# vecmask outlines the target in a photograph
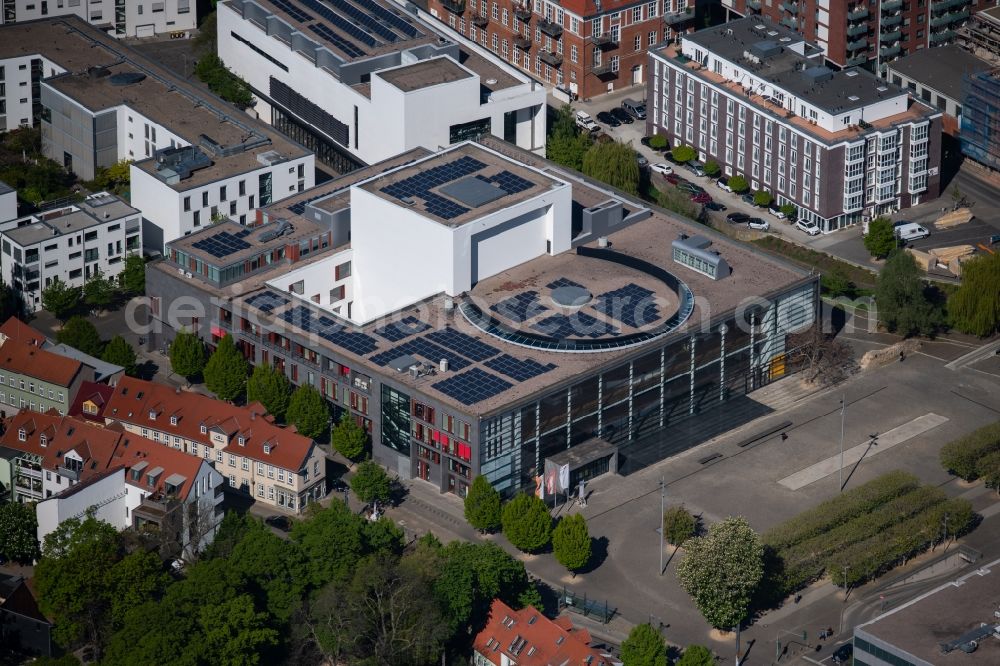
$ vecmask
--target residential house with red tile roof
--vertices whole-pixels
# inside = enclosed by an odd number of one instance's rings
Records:
[[[255,500],[274,507],[297,513],[326,494],[325,455],[313,440],[297,433],[294,429],[278,426],[260,403],[238,406],[203,395],[125,376],[114,389],[103,412],[106,423],[119,423],[128,432],[208,461],[228,479],[229,485],[251,495]]]
[[[591,635],[584,629],[575,628],[569,618],[562,617],[551,621],[531,606],[515,611],[497,598],[491,605],[490,615],[485,628],[474,638],[474,666],[621,666],[621,662],[601,649],[591,646]]]
[[[87,381],[82,383],[70,408],[69,415],[97,423],[104,424],[105,420],[103,415],[104,409],[114,391],[114,387],[107,384]]]

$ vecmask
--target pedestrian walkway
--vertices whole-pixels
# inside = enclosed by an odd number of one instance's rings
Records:
[[[778,483],[792,490],[797,490],[828,476],[843,468],[851,467],[866,457],[872,457],[912,438],[922,434],[948,421],[948,418],[932,413],[928,413],[879,435],[873,439],[844,450],[842,457],[838,455],[832,456],[784,478]]]

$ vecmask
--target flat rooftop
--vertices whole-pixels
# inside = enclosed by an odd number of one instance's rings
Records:
[[[22,246],[34,245],[66,234],[77,233],[85,229],[118,220],[131,215],[140,215],[139,211],[113,195],[98,196],[94,194],[90,199],[73,204],[78,210],[68,207],[41,212],[20,221],[25,224],[4,232],[5,236]],[[103,218],[105,213],[109,214],[107,218]],[[27,221],[34,217],[36,221]]]
[[[951,582],[945,584],[856,628],[855,637],[866,634],[882,640],[928,663],[944,666],[971,666],[1000,663],[1000,640],[989,636],[980,639],[975,652],[967,653],[957,648],[943,655],[940,644],[952,642],[985,623],[1000,626],[1000,619],[993,614],[1000,609],[1000,560],[996,560]],[[855,654],[861,656],[855,645]]]
[[[297,243],[303,239],[313,238],[325,232],[326,229],[300,216],[293,222],[283,220],[257,227],[247,227],[229,220],[214,224],[196,233],[181,237],[169,243],[170,249],[185,253],[190,257],[197,258],[214,267],[221,268],[240,263],[267,253],[274,249]]]
[[[199,145],[202,133],[224,147],[242,144],[249,135],[264,139],[258,147],[227,157],[212,156],[212,165],[199,170],[172,187],[177,190],[184,190],[262,167],[257,155],[273,150],[286,160],[309,155],[305,148],[219,99],[150,61],[120,42],[74,16],[55,18],[0,26],[0,59],[39,54],[66,69],[67,73],[44,79],[46,84],[94,112],[125,106],[167,128],[192,145]],[[137,167],[155,174],[155,162],[152,158],[135,163]]]
[[[653,209],[650,216],[609,235],[614,255],[626,264],[587,254],[599,250],[595,244],[554,256],[542,256],[482,281],[468,293],[454,300],[440,294],[357,328],[303,299],[272,289],[264,284],[289,270],[285,263],[242,280],[240,288],[219,290],[196,277],[185,281],[230,301],[234,312],[268,331],[291,332],[310,341],[308,346],[316,351],[333,350],[359,372],[385,376],[398,385],[423,391],[465,412],[486,416],[572,380],[618,364],[624,358],[641,355],[641,349],[657,350],[664,342],[699,331],[703,322],[733,310],[751,297],[775,294],[813,279],[808,273],[663,210]],[[616,193],[497,139],[485,136],[480,143],[570,184],[575,210],[618,199],[630,214],[643,211],[647,204]],[[682,234],[707,236],[734,271],[719,282],[672,261],[670,242]],[[561,338],[584,343],[608,341],[610,348],[580,354],[526,346],[507,337],[494,335],[471,323],[462,312],[471,304],[507,327],[541,338]],[[681,307],[678,292],[663,281],[665,272],[677,278],[694,295],[693,308],[681,324],[660,336],[659,327],[669,322]],[[591,294],[590,300],[572,308],[559,305],[557,289],[575,285]],[[449,360],[449,369],[415,376],[406,371],[412,361],[435,368],[443,357]],[[149,266],[176,279],[176,266],[163,260]],[[294,264],[299,268],[331,258],[328,251]],[[648,342],[628,344],[628,339],[648,333]],[[426,171],[419,162],[403,170]],[[393,369],[405,358],[403,372]]]
[[[473,144],[466,143],[404,166],[386,172],[362,184],[361,188],[396,205],[416,210],[426,216],[449,226],[456,227],[538,195],[560,185],[558,181],[527,168],[521,164]]]
[[[881,100],[905,94],[901,88],[877,78],[865,70],[855,67],[835,72],[825,67],[821,52],[816,46],[804,41],[801,35],[761,16],[731,21],[720,26],[704,29],[684,37],[686,42],[696,44],[724,59],[740,66],[762,79],[832,114],[842,113],[873,104]]]
[[[409,92],[464,79],[473,76],[452,59],[446,56],[441,56],[378,72],[377,76],[404,92]]]
[[[901,74],[954,100],[961,102],[963,98],[963,78],[965,74],[973,74],[992,69],[992,64],[955,45],[948,45],[929,49],[922,49],[887,64],[888,69]]]

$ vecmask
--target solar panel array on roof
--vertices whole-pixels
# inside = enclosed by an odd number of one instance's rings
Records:
[[[500,350],[473,337],[452,328],[448,327],[428,334],[426,338],[440,345],[458,353],[474,361],[481,361],[499,354]]]
[[[364,6],[367,10],[376,15],[409,37],[414,37],[418,35],[418,30],[410,23],[393,12],[370,0],[356,0],[360,5]]]
[[[583,312],[576,312],[571,315],[557,314],[547,318],[535,324],[531,328],[542,333],[547,336],[558,339],[587,337],[595,339],[601,337],[618,335],[619,331],[605,322],[599,320]]]
[[[384,366],[397,357],[408,354],[419,356],[436,365],[443,359],[447,359],[452,370],[460,370],[469,366],[470,362],[455,352],[440,346],[424,338],[416,338],[403,343],[386,352],[382,352],[373,356],[368,360],[380,366]]]
[[[350,58],[361,57],[366,54],[354,45],[341,37],[324,25],[310,24],[308,27],[311,31],[338,48]]]
[[[484,163],[470,156],[464,156],[450,162],[426,170],[382,188],[381,192],[398,199],[418,197],[424,201],[426,210],[430,213],[442,219],[451,219],[469,211],[469,209],[431,192],[431,188],[440,186],[476,172],[486,167]]]
[[[235,235],[227,231],[223,231],[191,244],[196,249],[201,250],[217,258],[222,258],[239,251],[252,247],[247,241],[243,240],[242,236]]]
[[[508,376],[517,381],[522,382],[559,367],[555,364],[544,365],[531,359],[519,359],[507,354],[502,355],[485,362],[484,365],[492,370]]]
[[[304,23],[313,20],[313,17],[300,9],[286,0],[270,0],[271,3],[289,15],[295,20]]]
[[[479,368],[474,368],[466,372],[433,384],[433,388],[465,405],[471,405],[496,395],[512,387],[511,383]]]
[[[349,17],[362,25],[367,29],[384,38],[387,42],[392,43],[400,39],[395,33],[368,13],[353,5],[343,0],[324,0],[329,4]]]
[[[313,333],[335,345],[359,356],[367,355],[377,349],[377,341],[367,334],[345,330],[344,325],[326,317],[319,317],[307,307],[301,305],[281,313],[280,318],[308,333]]]
[[[624,287],[600,295],[594,305],[594,309],[625,324],[634,328],[639,328],[661,319],[654,299],[654,292],[633,283],[629,283]]]
[[[538,292],[534,291],[522,292],[491,306],[491,310],[514,322],[521,323],[549,309],[540,303]]]
[[[583,286],[575,282],[564,277],[561,277],[554,281],[547,284],[546,287],[550,289],[554,289],[565,286],[581,287]]]
[[[289,303],[289,299],[274,293],[265,291],[249,298],[245,301],[247,305],[255,307],[264,312],[269,313],[275,309]]]
[[[498,185],[509,194],[515,194],[530,189],[534,183],[517,175],[507,170],[503,170],[496,174],[487,178],[480,178],[488,182]]]
[[[393,322],[375,330],[376,334],[392,342],[397,342],[412,335],[428,330],[431,326],[421,321],[417,318],[413,316],[408,316],[397,322]]]
[[[373,47],[377,44],[377,40],[369,33],[339,14],[334,12],[324,4],[314,0],[299,0],[305,5],[346,34],[360,43]]]

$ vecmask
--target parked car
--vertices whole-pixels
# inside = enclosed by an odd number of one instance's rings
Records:
[[[596,117],[599,122],[607,125],[611,127],[619,127],[621,124],[617,118],[610,113],[604,111],[598,113]]]
[[[577,127],[584,131],[592,133],[597,132],[601,129],[599,126],[588,113],[581,111],[576,111],[575,116],[575,120]]]
[[[705,176],[705,172],[702,163],[695,161],[693,161],[686,164],[685,167],[696,176],[701,177]]]
[[[619,107],[616,107],[610,110],[610,114],[616,118],[620,123],[625,124],[632,124],[634,121],[633,117],[627,112],[623,109]]]
[[[624,99],[620,107],[636,119],[643,120],[646,118],[646,108],[644,102],[630,99]]]
[[[339,492],[341,493],[349,489],[349,485],[343,479],[339,478],[335,478],[330,481],[330,492]]]
[[[639,152],[635,152],[637,163],[640,168],[645,168],[649,166],[649,162],[647,158],[640,153]]]
[[[277,516],[268,516],[265,520],[266,524],[284,532],[288,532],[291,528],[291,522],[286,516],[275,515]]]
[[[768,207],[768,212],[772,215],[779,219],[785,219],[786,216],[776,204],[772,202]]]
[[[821,230],[815,222],[802,220],[798,220],[795,225],[797,228],[811,236],[817,235],[821,233]]]
[[[835,664],[848,663],[851,659],[853,652],[853,645],[850,643],[845,643],[839,647],[833,652],[832,659]]]
[[[741,197],[742,201],[752,206],[756,206],[753,194],[748,192],[749,193],[744,193]]]
[[[907,242],[927,238],[930,234],[929,230],[916,223],[910,223],[894,228],[894,234],[900,241]]]
[[[728,209],[724,204],[717,202],[713,200],[713,201],[705,205],[706,208],[713,211],[724,211]]]
[[[705,192],[704,188],[697,185],[688,181],[681,180],[676,186],[679,190],[692,194],[696,194]]]
[[[706,205],[712,202],[711,196],[706,192],[703,191],[698,193],[692,194],[691,199],[692,202],[704,205]]]
[[[650,166],[651,171],[664,175],[672,174],[673,172],[672,167],[665,163],[655,163]]]
[[[739,212],[735,212],[728,215],[726,219],[728,223],[733,224],[744,224],[748,223],[751,218],[749,215]]]
[[[669,183],[676,185],[684,180],[678,175],[674,171],[665,175],[665,180]]]
[[[716,182],[717,186],[721,189],[728,192],[732,192],[732,188],[728,184],[728,178],[724,176],[719,178]]]
[[[761,218],[755,217],[750,217],[747,222],[747,228],[763,231],[769,231],[769,224],[767,220]]]

